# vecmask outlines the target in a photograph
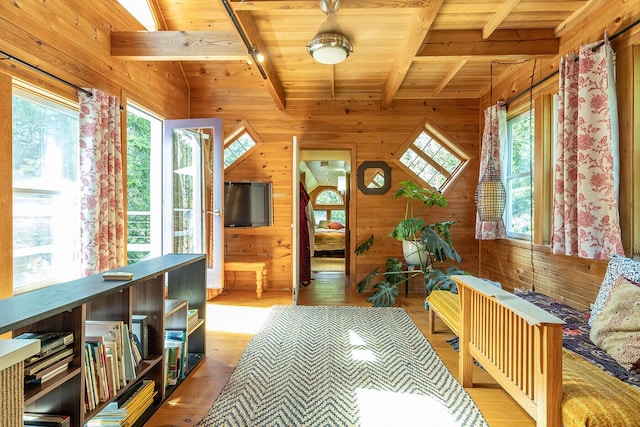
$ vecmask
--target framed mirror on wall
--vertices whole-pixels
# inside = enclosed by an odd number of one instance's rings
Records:
[[[357,184],[360,191],[365,194],[374,195],[381,195],[386,193],[389,189],[391,185],[391,170],[388,164],[382,161],[366,161],[359,165],[357,172]]]

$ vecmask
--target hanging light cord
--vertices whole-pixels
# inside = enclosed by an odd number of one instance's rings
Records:
[[[534,237],[533,228],[534,203],[533,180],[534,176],[533,163],[533,158],[534,152],[533,148],[534,144],[533,137],[533,97],[534,79],[537,60],[534,59],[531,77],[529,99],[529,145],[530,151],[529,156],[530,178],[530,222],[531,220],[530,229],[530,253],[531,275],[531,290],[535,292],[535,278],[534,255]]]

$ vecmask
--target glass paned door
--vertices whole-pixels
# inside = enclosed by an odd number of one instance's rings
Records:
[[[222,208],[223,200],[223,144],[221,119],[201,119],[171,120],[165,122],[163,163],[165,172],[163,190],[163,253],[206,253],[208,269],[208,288],[220,288],[224,287],[223,222]]]
[[[173,192],[172,196],[173,240],[170,250],[174,253],[203,253],[203,165],[202,161],[203,155],[203,136],[198,129],[174,129],[172,135],[172,169],[171,167]]]

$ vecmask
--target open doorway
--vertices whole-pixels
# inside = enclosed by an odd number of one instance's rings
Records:
[[[311,271],[312,275],[325,274],[349,274],[349,230],[350,226],[349,213],[351,162],[351,150],[301,149],[299,170],[301,181],[304,185],[309,197],[312,227],[310,227]]]

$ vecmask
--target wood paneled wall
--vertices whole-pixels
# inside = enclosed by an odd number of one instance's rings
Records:
[[[121,61],[112,59],[110,53],[110,32],[116,30],[143,29],[138,22],[125,12],[118,2],[86,2],[74,0],[58,0],[54,1],[0,1],[0,49],[13,56],[64,80],[81,87],[96,87],[118,96],[124,91],[127,97],[164,118],[188,118],[188,87],[180,64],[158,62],[150,63]],[[66,96],[74,96],[74,91],[48,78],[29,71],[12,61],[0,61],[0,70]]]
[[[110,31],[117,29],[133,29],[140,25],[123,11],[117,2],[87,2],[72,0],[0,2],[0,50],[60,78],[80,87],[95,87],[127,98],[165,118],[184,118],[188,116],[188,88],[180,65],[172,63],[131,63],[112,59],[110,55]],[[12,79],[18,79],[73,101],[77,101],[76,90],[64,84],[3,57],[0,61],[0,106],[0,162],[3,166],[1,175],[2,188],[0,196],[0,255],[0,297],[12,295],[12,215],[11,166],[12,162],[11,145],[11,89]]]
[[[260,98],[258,92],[252,93],[251,102],[242,97],[226,97],[225,91],[213,89],[205,90],[194,89],[191,105],[193,117],[222,116],[226,135],[243,119],[247,120],[265,143],[225,177],[230,180],[243,179],[269,180],[273,182],[274,212],[274,227],[227,230],[225,236],[225,254],[249,256],[268,253],[272,258],[268,285],[275,289],[291,289],[292,244],[291,235],[292,211],[292,138],[297,135],[301,150],[307,145],[326,148],[344,149],[346,145],[355,145],[357,163],[351,166],[354,171],[365,160],[384,160],[392,167],[392,187],[386,195],[363,195],[355,184],[356,175],[352,175],[351,251],[372,234],[378,239],[370,253],[352,257],[353,266],[351,286],[377,266],[384,268],[384,263],[389,256],[402,257],[401,244],[387,236],[404,214],[404,200],[393,200],[391,196],[399,181],[412,178],[393,162],[398,149],[422,122],[425,118],[472,158],[462,176],[454,182],[445,194],[450,203],[446,209],[434,208],[428,214],[427,220],[431,222],[453,219],[458,222],[453,229],[453,240],[463,259],[463,267],[471,272],[478,273],[478,243],[473,237],[475,208],[473,197],[478,177],[478,145],[479,141],[477,100],[395,101],[390,109],[381,111],[378,102],[359,102],[326,101],[314,103],[289,102],[285,111],[278,110],[269,98]],[[238,286],[253,287],[253,278],[234,273],[227,275],[228,287]]]
[[[498,280],[509,290],[519,287],[531,288],[535,286],[535,290],[552,296],[576,308],[587,310],[594,301],[606,270],[607,261],[585,259],[552,254],[549,246],[536,245],[510,240],[480,241],[480,271],[482,276]],[[624,248],[627,256],[640,256],[640,207],[637,203],[639,191],[636,184],[640,176],[640,133],[638,129],[640,113],[638,74],[640,70],[640,50],[636,45],[640,43],[640,26],[636,26],[611,42],[616,55],[617,85],[620,134],[621,181],[620,194],[620,216]],[[560,54],[577,52],[580,46],[601,40],[605,31],[611,36],[640,17],[638,6],[622,0],[612,0],[587,16],[580,17],[587,25],[579,25],[561,35]],[[499,99],[506,100],[528,89],[534,64],[529,63],[518,72],[499,76],[500,83],[493,88],[493,102]],[[558,69],[560,56],[536,62],[534,84]],[[534,90],[534,98],[557,92],[558,80],[557,74]],[[516,110],[528,107],[529,98],[527,94],[509,104],[508,110]],[[491,102],[486,95],[482,100],[480,109],[485,109]],[[540,135],[536,135],[536,145],[542,143]]]

